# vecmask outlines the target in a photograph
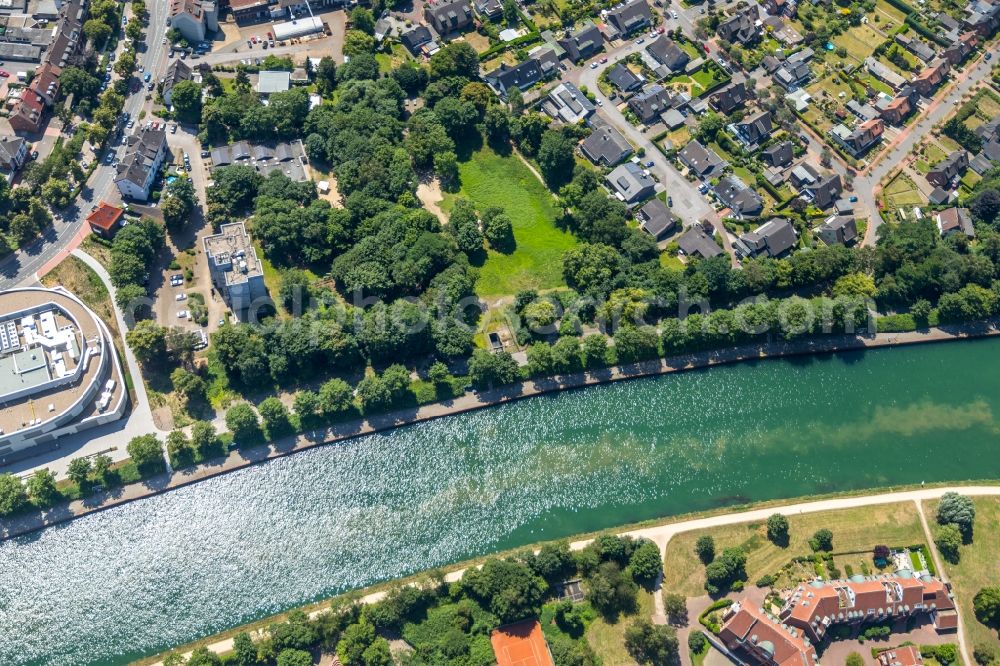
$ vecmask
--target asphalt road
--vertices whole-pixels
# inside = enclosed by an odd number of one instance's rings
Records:
[[[75,204],[63,212],[62,216],[35,241],[0,261],[0,291],[35,282],[35,273],[68,245],[85,222],[85,217],[96,204],[103,200],[115,200],[119,199],[114,180],[116,170],[102,161],[91,176]],[[167,17],[168,6],[166,2],[149,3],[149,20],[145,49],[138,54],[139,63],[157,80],[165,74],[168,64],[168,49],[162,43]],[[124,109],[135,119],[146,104],[147,90],[143,89],[127,97]],[[130,5],[125,5],[127,14],[131,13]],[[113,137],[109,140],[113,145],[117,138]]]

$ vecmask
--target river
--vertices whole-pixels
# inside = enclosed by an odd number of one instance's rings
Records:
[[[299,453],[0,544],[0,664],[117,664],[318,598],[466,558],[537,541],[733,503],[907,483],[999,477],[1000,341],[994,339],[741,364],[567,392],[452,417]]]

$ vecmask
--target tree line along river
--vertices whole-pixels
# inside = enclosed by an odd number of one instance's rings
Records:
[[[466,558],[542,540],[734,503],[908,483],[1000,477],[1000,456],[996,452],[1000,422],[1000,340],[994,339],[741,364],[590,388],[521,401],[299,453],[0,544],[0,664],[118,664],[325,596]]]

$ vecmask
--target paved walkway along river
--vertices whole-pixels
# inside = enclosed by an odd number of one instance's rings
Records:
[[[32,514],[0,522],[0,536],[8,538],[64,522],[91,513],[113,507],[272,459],[332,442],[491,406],[556,391],[692,369],[759,359],[956,340],[972,337],[986,337],[1000,334],[996,322],[990,322],[904,333],[877,334],[870,337],[835,337],[788,342],[776,342],[687,355],[552,379],[535,380],[493,391],[466,394],[456,399],[351,422],[281,440],[269,446],[234,451],[224,460],[161,476],[52,509],[45,514]]]
[[[972,496],[987,496],[1000,495],[1000,485],[935,488],[806,502],[775,506],[736,513],[719,515],[659,525],[621,532],[620,534],[654,541],[664,556],[670,540],[681,533],[739,523],[763,521],[776,512],[790,515],[904,502],[914,502],[923,520],[922,501],[939,498],[944,492],[953,491]],[[232,638],[206,644],[208,649],[221,654],[233,650]],[[961,624],[967,619],[960,616],[960,629],[958,637],[964,663],[972,663]],[[358,601],[365,604],[375,603],[386,597],[387,591],[383,590],[362,596]],[[462,568],[445,573],[446,583],[460,580],[466,569]],[[587,546],[592,540],[586,539],[571,542],[570,548],[577,551]],[[935,550],[934,555],[937,571],[945,572]],[[924,518],[924,526],[929,542],[931,538]],[[162,662],[157,662],[152,666],[162,666]],[[313,612],[312,616],[319,614],[321,610]]]

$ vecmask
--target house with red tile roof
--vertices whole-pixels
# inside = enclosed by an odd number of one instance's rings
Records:
[[[720,630],[719,637],[728,649],[749,657],[755,662],[769,666],[817,666],[818,657],[814,646],[802,631],[783,623],[750,602],[748,597],[729,606],[724,619],[724,624]]]
[[[951,616],[955,611],[955,605],[949,590],[943,582],[930,576],[915,578],[910,571],[901,571],[893,575],[865,577],[858,575],[849,580],[815,581],[799,585],[788,597],[779,617],[783,622],[800,629],[815,643],[822,641],[831,626],[837,624],[850,624],[857,625],[905,618],[921,614],[929,614],[939,632],[953,629]]]
[[[879,666],[924,666],[924,661],[918,649],[914,646],[906,646],[883,651],[877,655],[877,659]]]
[[[8,119],[13,130],[30,133],[36,133],[41,129],[44,109],[44,99],[29,88],[25,90],[22,97],[12,108]]]
[[[124,214],[124,209],[109,204],[105,202],[102,202],[87,215],[86,220],[93,232],[106,239],[112,239],[119,227],[119,223]]]

